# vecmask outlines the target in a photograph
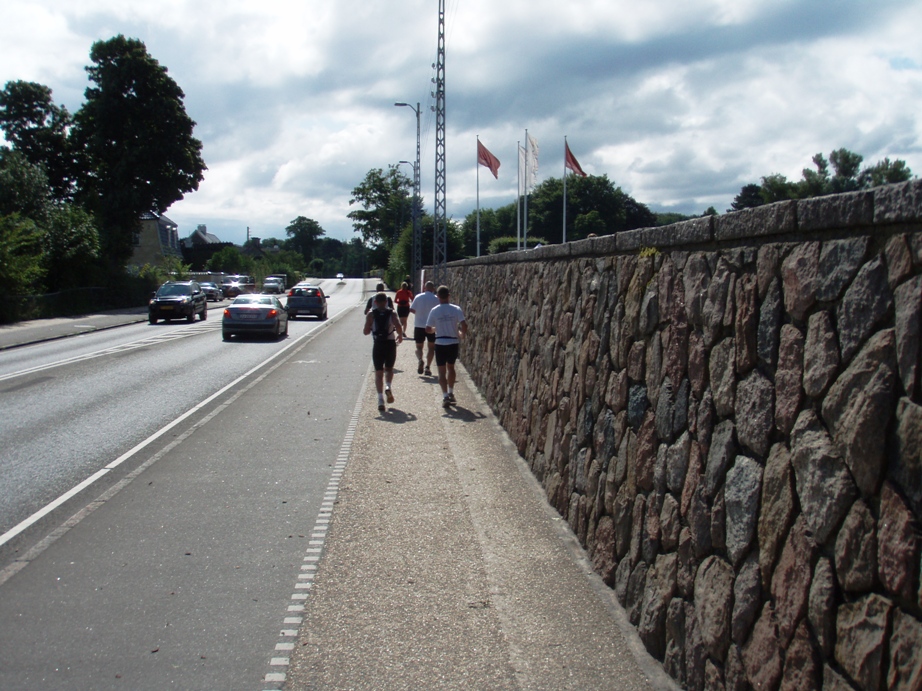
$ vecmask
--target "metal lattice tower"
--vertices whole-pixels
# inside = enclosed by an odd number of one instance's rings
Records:
[[[447,255],[446,177],[445,114],[445,0],[439,0],[438,56],[437,54],[435,104],[436,122],[435,169],[434,234],[433,261],[436,283],[443,277]]]
[[[411,268],[411,276],[418,292],[422,292],[423,286],[419,284],[419,273],[422,267],[422,241],[419,215],[420,193],[420,105],[417,101],[416,110],[416,121],[417,125],[416,140],[416,157],[414,167],[414,190],[412,216],[413,228],[413,242]]]

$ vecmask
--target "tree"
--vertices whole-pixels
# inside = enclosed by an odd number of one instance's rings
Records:
[[[761,194],[763,202],[767,204],[785,200],[796,198],[796,185],[788,180],[783,174],[771,174],[762,178]]]
[[[285,229],[289,239],[286,244],[287,248],[299,253],[304,258],[305,262],[310,262],[314,256],[314,248],[318,240],[325,235],[325,231],[317,221],[299,215]]]
[[[92,217],[81,208],[73,205],[59,205],[52,210],[47,229],[41,239],[42,261],[45,272],[45,288],[51,292],[66,288],[93,286],[94,273],[93,269],[99,256],[99,235]]]
[[[858,179],[860,166],[864,156],[850,151],[844,148],[840,148],[830,153],[829,160],[833,168],[834,172],[829,185],[830,193],[834,194],[852,191],[859,189]]]
[[[802,180],[798,185],[797,196],[801,198],[807,198],[829,194],[830,185],[829,168],[829,164],[821,152],[814,155],[812,160],[816,168],[815,171],[808,168],[802,170]]]
[[[187,193],[196,190],[206,168],[200,154],[203,144],[191,135],[195,124],[186,113],[183,105],[184,93],[163,67],[149,55],[143,42],[120,35],[109,40],[93,43],[90,56],[93,65],[86,68],[92,85],[85,91],[86,101],[75,117],[74,135],[81,161],[79,197],[87,209],[94,213],[100,226],[104,254],[116,267],[122,267],[131,256],[133,235],[144,212],[162,213]]]
[[[205,268],[209,271],[221,271],[230,274],[249,274],[253,272],[254,267],[254,263],[252,259],[246,256],[236,247],[230,246],[223,248],[214,254],[206,263]]]
[[[727,211],[738,211],[747,208],[754,208],[765,204],[761,194],[761,186],[753,182],[742,187],[740,193],[736,196],[731,204],[731,208]]]
[[[33,220],[21,217],[17,214],[0,216],[0,295],[21,295],[29,293],[35,289],[42,277],[41,254],[41,233]],[[0,300],[0,321],[8,321],[10,306],[5,304],[5,300]]]
[[[46,221],[51,209],[51,199],[47,176],[43,166],[30,163],[23,153],[0,148],[0,216],[14,214],[30,219],[40,225]]]
[[[862,189],[866,189],[875,187],[886,184],[905,182],[911,179],[912,175],[911,171],[905,161],[898,159],[892,162],[888,157],[880,161],[876,164],[865,169],[859,174],[859,184]]]
[[[0,94],[0,126],[8,142],[31,163],[43,167],[50,185],[52,197],[60,202],[70,199],[73,189],[74,167],[68,135],[73,120],[66,108],[57,106],[52,102],[52,90],[46,86],[32,82],[20,81],[9,81]]]
[[[386,171],[379,169],[372,169],[366,175],[362,183],[353,189],[349,205],[361,204],[362,208],[351,212],[347,215],[352,221],[355,232],[360,233],[365,244],[374,249],[380,246],[387,250],[396,243],[403,225],[402,221],[410,219],[412,181],[393,166]]]

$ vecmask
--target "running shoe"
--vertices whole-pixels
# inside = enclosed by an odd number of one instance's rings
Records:
[[[448,393],[447,397],[448,399],[451,403],[455,403],[456,401],[456,399],[453,393]]]
[[[385,405],[382,401],[382,403],[379,403],[378,408],[379,411],[381,412],[385,412]]]
[[[418,368],[417,370],[418,374],[423,374],[424,370],[424,364],[422,360],[420,360],[418,364]]]
[[[424,374],[427,376],[432,376],[432,373],[430,367],[426,366],[425,369]]]
[[[443,408],[447,409],[451,407],[451,403],[448,397],[444,397],[443,400]]]
[[[389,403],[393,403],[394,401],[394,396],[390,388],[389,388],[385,391],[387,402]]]

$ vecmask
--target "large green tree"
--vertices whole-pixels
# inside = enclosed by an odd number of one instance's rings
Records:
[[[362,182],[353,190],[350,205],[358,204],[362,207],[347,214],[352,221],[355,232],[360,233],[365,244],[371,248],[383,247],[387,251],[396,242],[403,226],[411,217],[411,207],[412,181],[393,166],[386,171],[382,169],[373,169],[368,172]]]
[[[206,168],[201,156],[202,143],[192,135],[195,123],[186,113],[183,102],[184,93],[163,67],[149,54],[143,42],[120,35],[111,39],[94,43],[90,53],[92,65],[86,68],[92,85],[85,91],[86,102],[76,114],[74,135],[83,173],[79,192],[82,203],[94,213],[101,229],[104,254],[114,267],[123,267],[132,253],[132,237],[144,212],[162,213],[187,193],[197,189]]]
[[[0,126],[7,141],[31,163],[42,167],[47,175],[52,197],[59,201],[66,201],[72,196],[75,172],[69,137],[72,118],[67,109],[53,104],[51,88],[34,82],[18,81],[9,81],[0,93]]]
[[[583,239],[590,233],[605,235],[630,229],[657,225],[656,217],[645,205],[637,201],[618,187],[605,175],[590,175],[585,177],[571,176],[567,178],[567,241]],[[536,187],[528,200],[528,236],[539,236],[552,243],[560,243],[563,238],[563,178],[548,178]]]
[[[314,251],[318,240],[325,235],[325,231],[317,221],[299,215],[285,228],[288,239],[285,247],[300,254],[306,263],[310,263],[314,257]]]

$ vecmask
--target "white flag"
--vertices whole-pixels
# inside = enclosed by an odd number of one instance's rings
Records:
[[[526,189],[529,190],[534,186],[538,170],[538,158],[539,150],[537,141],[528,133],[526,147],[527,151],[526,172]]]

